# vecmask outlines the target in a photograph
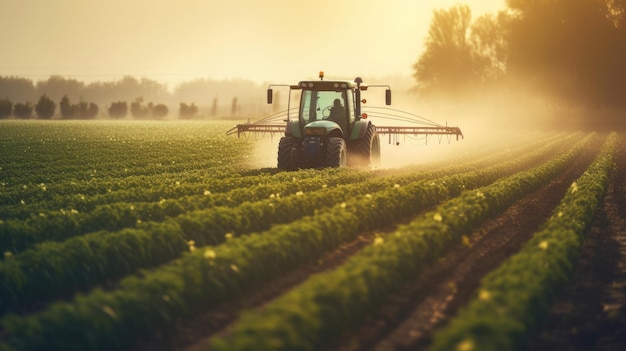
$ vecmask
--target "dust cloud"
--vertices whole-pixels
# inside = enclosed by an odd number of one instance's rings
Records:
[[[397,111],[404,111],[414,115],[417,120],[460,128],[464,137],[431,135],[389,137],[389,135],[380,135],[381,151],[381,168],[396,168],[410,165],[434,163],[471,156],[482,150],[501,150],[514,144],[539,138],[546,133],[598,130],[603,132],[603,126],[594,124],[594,115],[613,113],[609,111],[590,111],[576,108],[556,102],[547,95],[534,91],[520,83],[512,85],[474,92],[468,92],[462,96],[453,97],[442,95],[438,96],[418,97],[407,89],[392,89],[393,93],[391,108]],[[272,139],[268,136],[256,140],[253,161],[255,168],[276,167],[279,136],[275,135]],[[370,106],[384,106],[384,90],[369,89],[366,96],[367,102],[363,107],[364,111]],[[409,123],[372,115],[368,118],[375,126],[387,126],[410,125]]]
[[[463,137],[433,135],[429,136],[401,136],[396,139],[381,135],[381,166],[385,168],[394,168],[414,164],[424,164],[462,158],[465,154],[469,156],[481,150],[500,150],[516,143],[535,138],[547,132],[574,130],[581,128],[561,116],[551,102],[542,96],[517,87],[516,89],[495,89],[491,91],[469,92],[462,96],[452,97],[444,95],[416,98],[415,94],[405,91],[394,91],[394,109],[410,112],[428,121],[461,129]],[[378,120],[374,116],[371,121],[376,125],[403,125],[390,120]]]
[[[279,141],[282,135],[276,135],[272,136],[267,135],[253,140],[254,146],[254,150],[251,157],[250,162],[251,167],[256,168],[276,168],[277,166],[278,147]]]

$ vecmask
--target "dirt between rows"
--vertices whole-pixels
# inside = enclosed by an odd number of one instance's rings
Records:
[[[223,303],[207,312],[190,320],[181,322],[176,329],[165,335],[160,333],[153,339],[139,343],[133,350],[138,351],[170,351],[174,350],[197,351],[210,349],[210,338],[226,330],[229,325],[234,322],[242,311],[258,308],[276,298],[307,279],[311,275],[334,269],[355,253],[373,242],[376,235],[372,232],[360,235],[357,240],[343,244],[336,250],[323,256],[316,264],[307,264],[297,268],[293,271],[239,298]]]
[[[518,251],[521,247],[541,226],[549,217],[571,184],[581,175],[592,160],[594,154],[591,151],[578,159],[563,173],[544,187],[518,201],[501,215],[486,222],[469,235],[470,245],[459,245],[450,251],[435,264],[425,269],[384,305],[359,329],[346,334],[341,341],[332,346],[329,350],[374,350],[378,351],[397,350],[422,350],[427,348],[432,341],[433,331],[442,326],[454,316],[459,308],[468,302],[483,276],[497,267],[507,258]]]
[[[574,275],[558,297],[552,306],[551,313],[541,334],[530,342],[530,350],[626,350],[626,173],[626,146],[622,143],[616,161],[617,169],[611,180],[603,202],[593,221],[585,243]]]
[[[339,351],[368,350],[418,350],[426,348],[431,342],[432,332],[456,314],[457,309],[467,303],[482,277],[518,250],[547,219],[572,182],[581,175],[592,160],[595,153],[589,152],[579,158],[557,178],[541,189],[520,200],[499,216],[488,221],[469,235],[469,245],[458,245],[435,263],[425,269],[406,284],[356,329],[346,331],[340,338],[328,346],[328,350]],[[136,345],[135,350],[179,350],[192,351],[209,349],[211,337],[224,332],[243,310],[259,308],[303,281],[310,275],[336,268],[352,255],[372,242],[374,233],[365,233],[356,240],[343,245],[336,251],[327,255],[317,264],[306,265],[238,299],[222,304],[208,312],[189,321],[181,322],[177,329],[166,335],[158,335],[153,340]],[[568,349],[560,347],[567,344],[559,343],[557,349]]]

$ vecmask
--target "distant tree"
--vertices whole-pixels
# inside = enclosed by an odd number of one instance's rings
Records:
[[[481,72],[485,63],[475,55],[470,40],[471,9],[466,5],[456,5],[450,9],[434,11],[433,18],[428,34],[425,51],[414,66],[415,72],[414,76],[418,83],[418,88],[424,92],[431,91],[444,91],[451,94],[464,92],[476,82],[481,80]]]
[[[127,116],[128,110],[128,105],[126,102],[118,101],[120,102],[116,102],[112,103],[107,112],[111,118],[123,118]]]
[[[144,78],[140,79],[130,76],[124,76],[122,79],[111,82],[96,82],[87,86],[82,96],[101,105],[113,101],[122,101],[126,100],[130,97],[141,97],[146,101],[164,101],[169,102],[171,95],[166,85],[150,79]]]
[[[0,96],[4,96],[9,98],[13,101],[31,101],[36,100],[38,96],[33,81],[29,79],[17,77],[6,77],[2,76],[0,79]]]
[[[69,99],[67,95],[64,95],[59,104],[60,110],[61,115],[63,119],[69,119],[74,117],[71,104]]]
[[[179,112],[179,118],[184,119],[191,119],[195,117],[198,111],[198,110],[197,106],[193,103],[190,104],[192,105],[188,105],[184,103],[180,103]]]
[[[66,94],[61,101],[60,104],[61,113],[64,119],[92,119],[96,117],[99,109],[97,105],[93,102],[89,103],[81,100],[78,104],[72,104]]]
[[[153,117],[158,118],[162,118],[166,117],[169,111],[167,106],[163,104],[158,104],[153,107],[152,112]]]
[[[471,31],[470,40],[473,47],[472,50],[476,56],[476,60],[482,60],[482,76],[483,80],[492,81],[497,81],[505,76],[509,49],[507,38],[507,34],[508,25],[511,19],[507,12],[501,11],[495,16],[489,14],[480,17],[473,22],[471,26]]]
[[[231,105],[231,116],[233,116],[237,115],[238,109],[238,101],[237,97],[233,97],[233,99]]]
[[[189,117],[193,118],[194,116],[195,118],[198,112],[198,107],[193,103],[191,103],[190,107],[189,105],[188,113]]]
[[[78,105],[78,113],[77,117],[80,118],[86,118],[86,117],[88,113],[88,103],[84,101],[80,101]]]
[[[55,101],[59,101],[64,95],[75,99],[81,96],[85,88],[85,84],[75,79],[68,79],[58,75],[52,75],[46,80],[37,82],[36,87],[36,92],[41,95],[44,94],[48,96]]]
[[[626,72],[623,68],[626,57],[626,32],[623,23],[624,0],[508,0],[508,4],[514,15],[508,29],[509,52],[508,69],[511,73],[521,76],[528,77],[534,81],[536,90],[544,94],[548,94],[567,105],[610,106],[626,107],[626,100],[623,92],[626,88]]]
[[[55,75],[35,82],[26,78],[0,76],[0,98],[6,97],[13,101],[30,101],[37,102],[40,96],[45,94],[58,104],[65,95],[76,104],[79,99],[108,107],[113,101],[127,101],[129,107],[134,98],[140,96],[144,98],[145,102],[154,101],[165,104],[169,107],[178,105],[180,101],[204,101],[209,96],[207,115],[215,117],[225,112],[229,106],[223,101],[219,101],[219,96],[237,96],[238,102],[237,112],[241,108],[242,113],[247,113],[246,108],[256,109],[255,113],[261,113],[258,101],[266,88],[253,81],[238,79],[217,80],[207,79],[198,79],[178,84],[171,92],[167,85],[153,80],[128,76],[115,80],[86,83],[65,77]],[[215,103],[211,107],[211,100]],[[61,116],[60,112],[56,113]]]
[[[7,118],[11,116],[13,111],[13,105],[12,101],[8,98],[3,98],[5,99],[0,99],[0,119],[3,119]]]
[[[14,104],[14,108],[13,115],[18,118],[25,119],[31,118],[32,116],[33,111],[34,107],[31,102],[27,102],[23,103],[16,103]]]
[[[216,95],[213,100],[211,110],[211,115],[212,117],[216,117],[217,116],[218,104],[218,99]]]
[[[77,105],[73,105],[72,109],[76,111],[74,117],[82,119],[94,119],[98,113],[98,105],[91,102],[80,101]]]
[[[237,96],[239,105],[242,106],[242,113],[252,113],[253,108],[255,113],[263,113],[260,109],[260,105],[265,92],[266,87],[253,81],[240,79],[217,80],[207,79],[196,79],[191,81],[182,83],[176,86],[172,91],[172,98],[176,105],[181,101],[206,101],[208,96],[209,97],[206,115],[211,118],[230,114],[230,104],[233,96]],[[165,102],[165,100],[152,99],[152,101],[158,101]],[[283,91],[283,104],[286,98]],[[168,105],[173,106],[171,101]]]
[[[38,102],[35,106],[35,110],[37,115],[42,119],[50,119],[54,115],[56,108],[56,103],[45,94],[40,97]]]
[[[147,98],[145,99],[155,100],[159,101],[164,100],[168,97],[169,93],[166,85],[158,82],[152,79],[142,78],[140,82],[140,87],[142,94],[140,95]]]
[[[149,107],[144,106],[143,103],[143,98],[136,98],[136,100],[130,104],[130,111],[133,118],[141,119],[149,117],[150,113],[150,111]]]
[[[93,119],[98,115],[99,109],[98,105],[92,102],[90,102],[87,109],[85,116],[85,118],[92,119]]]

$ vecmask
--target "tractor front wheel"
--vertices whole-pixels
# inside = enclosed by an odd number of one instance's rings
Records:
[[[343,138],[329,138],[326,150],[326,167],[345,167],[347,164],[347,157],[346,144]]]
[[[298,139],[294,137],[282,137],[279,142],[278,155],[278,168],[281,169],[291,171],[297,169],[297,151]]]
[[[350,162],[351,166],[362,167],[370,167],[374,168],[380,166],[380,142],[378,133],[373,125],[369,125],[363,138],[354,141],[352,144],[350,156]]]

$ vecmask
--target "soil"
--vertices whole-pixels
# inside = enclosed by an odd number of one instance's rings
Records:
[[[517,251],[547,219],[571,183],[582,174],[591,161],[594,154],[590,152],[578,160],[550,184],[520,200],[499,216],[486,222],[472,233],[468,233],[469,245],[458,245],[435,263],[421,272],[405,285],[357,328],[346,332],[329,346],[327,350],[340,351],[367,350],[423,350],[430,344],[433,331],[442,326],[455,315],[457,310],[468,302],[483,276]],[[613,175],[603,203],[594,220],[581,254],[575,274],[570,282],[556,298],[545,328],[541,334],[521,346],[530,350],[626,350],[626,223],[626,153],[623,144],[617,162],[617,171]],[[310,275],[335,268],[373,241],[374,233],[364,233],[355,241],[347,243],[315,264],[305,265],[243,297],[223,304],[192,320],[182,322],[175,331],[167,335],[158,335],[152,340],[136,346],[135,350],[179,350],[192,351],[209,349],[210,338],[226,331],[243,310],[259,308],[305,280]]]
[[[626,174],[626,148],[622,143],[617,160],[617,169],[607,190],[604,201],[593,222],[586,241],[583,247],[575,274],[552,305],[551,313],[541,334],[529,344],[531,350],[626,350]]]

